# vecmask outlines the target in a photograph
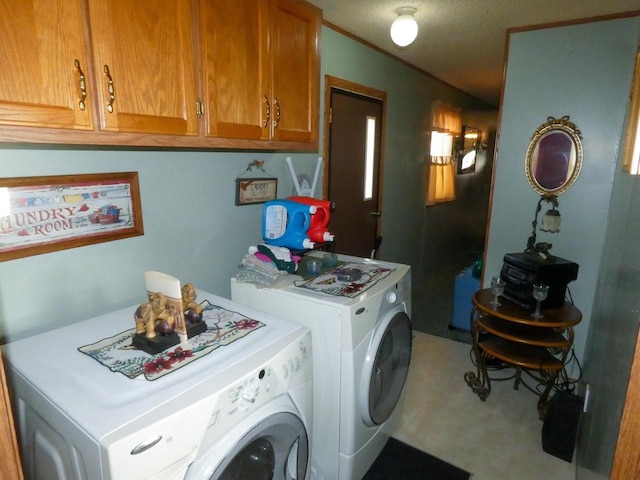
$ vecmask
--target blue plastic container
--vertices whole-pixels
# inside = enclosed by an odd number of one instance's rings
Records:
[[[312,249],[315,244],[309,238],[308,233],[311,223],[311,215],[315,213],[316,207],[311,205],[307,205],[285,199],[266,201],[263,210],[262,233],[263,239],[267,244],[284,247],[296,250]]]
[[[453,317],[452,326],[461,329],[470,330],[470,320],[471,312],[473,307],[472,300],[473,295],[480,289],[480,280],[473,276],[473,267],[466,268],[455,277],[454,288],[454,294]]]

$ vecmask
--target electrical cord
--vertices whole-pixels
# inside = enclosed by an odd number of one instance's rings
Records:
[[[567,285],[566,290],[566,296],[568,296],[567,302],[568,301],[573,305],[575,305],[573,300],[571,292],[569,287]]]

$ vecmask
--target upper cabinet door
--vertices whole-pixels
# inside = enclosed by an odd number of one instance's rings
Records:
[[[193,8],[191,0],[88,0],[88,11],[101,129],[111,131],[189,135],[198,135],[196,75],[194,52]]]
[[[321,21],[321,11],[297,0],[201,0],[202,63],[207,101],[207,135],[232,138],[310,143],[318,140],[319,69],[319,36]]]
[[[81,0],[0,0],[0,56],[2,63],[0,70],[0,125],[11,125],[79,129],[92,129],[92,117],[88,87],[88,59],[85,46]]]
[[[272,62],[272,140],[314,142],[318,140],[318,112],[319,106],[320,44],[321,12],[313,6],[293,0],[272,0],[271,26],[269,43]]]
[[[202,0],[200,16],[201,20],[201,38],[202,64],[201,68],[204,78],[205,96],[207,100],[206,117],[206,134],[213,136],[246,139],[269,139],[270,84],[267,53],[268,3],[264,0]]]

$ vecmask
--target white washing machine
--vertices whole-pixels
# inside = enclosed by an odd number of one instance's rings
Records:
[[[399,421],[404,387],[410,360],[412,340],[411,323],[411,286],[410,267],[406,265],[339,255],[339,266],[342,270],[360,266],[369,273],[379,268],[391,270],[353,297],[328,293],[293,285],[280,288],[265,288],[231,279],[232,300],[310,327],[312,333],[314,364],[314,407],[312,463],[312,478],[319,480],[357,480],[362,478],[380,452]],[[344,282],[337,282],[330,272],[317,277],[318,287],[342,284],[342,291],[346,292]]]
[[[260,327],[234,341],[232,334],[227,343],[174,371],[154,380],[132,378],[111,370],[91,356],[79,351],[79,347],[116,335],[133,327],[135,306],[3,346],[26,480],[166,480],[241,479],[305,480],[309,471],[312,406],[312,349],[309,329],[205,292],[198,292],[198,301],[205,300],[227,312],[239,313],[244,320],[234,323],[238,338],[243,321],[263,323]]]

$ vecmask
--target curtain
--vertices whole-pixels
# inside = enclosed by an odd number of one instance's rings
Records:
[[[455,163],[453,163],[451,157],[431,157],[431,161],[428,170],[424,169],[428,177],[428,184],[426,204],[428,206],[455,200],[456,196],[455,189]]]
[[[444,202],[455,200],[455,165],[453,156],[454,150],[453,146],[455,137],[460,135],[462,128],[460,110],[441,102],[435,102],[432,107],[431,124],[430,155],[424,173],[424,182],[427,187],[426,190],[425,205],[429,206]]]

